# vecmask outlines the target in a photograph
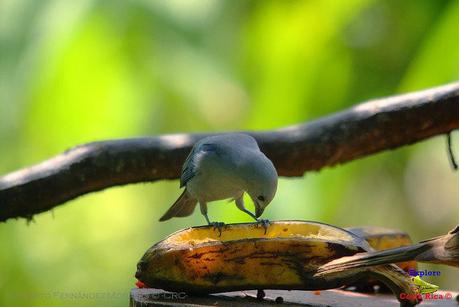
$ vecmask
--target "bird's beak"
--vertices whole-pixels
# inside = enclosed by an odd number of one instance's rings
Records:
[[[255,207],[255,215],[258,219],[261,216],[264,211],[264,208],[261,208],[258,204],[257,202],[257,205]]]

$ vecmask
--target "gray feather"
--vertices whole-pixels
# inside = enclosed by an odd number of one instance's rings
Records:
[[[196,206],[197,202],[197,200],[191,197],[188,193],[186,189],[185,189],[183,193],[181,195],[176,201],[160,219],[159,221],[164,221],[169,219],[173,217],[183,217],[188,216],[192,214]]]
[[[212,144],[198,142],[193,148],[184,163],[180,180],[180,187],[184,187],[197,173],[198,164],[203,155],[210,153],[214,153],[218,154],[218,150],[216,145]]]
[[[262,195],[265,200],[257,203],[261,213],[274,197],[277,187],[277,173],[271,161],[261,152],[256,140],[251,135],[240,133],[226,133],[203,138],[195,143],[183,165],[180,180],[180,187],[185,187],[185,191],[159,221],[163,221],[174,217],[191,215],[198,201],[202,205],[201,212],[209,223],[206,211],[202,209],[207,202],[231,198],[240,198],[245,191],[254,199]],[[248,211],[243,207],[244,212]],[[248,213],[254,218],[253,214]]]

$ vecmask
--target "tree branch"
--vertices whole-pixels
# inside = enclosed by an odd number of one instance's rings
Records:
[[[318,170],[324,167],[346,162],[381,151],[413,143],[440,134],[445,134],[459,127],[459,82],[425,91],[366,102],[338,113],[307,123],[271,131],[255,132],[247,132],[257,139],[261,148],[273,162],[281,176],[302,176],[305,171]],[[45,211],[84,194],[123,184],[178,178],[182,164],[193,144],[199,139],[210,134],[177,134],[154,137],[103,141],[90,143],[78,146],[37,165],[17,171],[0,178],[0,221],[20,217],[31,218],[33,214]]]

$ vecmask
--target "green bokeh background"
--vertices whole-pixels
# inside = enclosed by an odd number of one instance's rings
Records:
[[[131,1],[0,0],[0,175],[48,158],[78,144],[98,140],[182,132],[272,129],[313,119],[346,108],[364,100],[430,87],[459,79],[459,1],[358,1],[237,1],[205,0]],[[136,262],[149,246],[175,230],[205,222],[200,214],[159,224],[158,219],[180,193],[177,180],[113,188],[81,197],[53,210],[36,216],[30,226],[22,219],[0,224],[0,306],[127,306],[129,290],[133,287]],[[316,220],[342,226],[373,225],[398,228],[409,232],[415,241],[445,233],[459,222],[459,174],[451,171],[446,154],[444,137],[436,137],[422,143],[383,153],[293,179],[281,178],[276,198],[265,212],[264,218]],[[228,222],[250,221],[250,217],[221,201],[209,207],[211,219]],[[441,276],[425,279],[444,288],[459,291],[459,270],[443,266],[420,266],[441,271]],[[104,293],[107,297],[74,299],[79,294]],[[454,150],[459,154],[459,134],[453,134]]]

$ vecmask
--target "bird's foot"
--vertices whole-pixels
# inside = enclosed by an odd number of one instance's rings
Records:
[[[216,228],[219,232],[219,236],[221,236],[222,229],[224,228],[225,224],[224,222],[209,222],[209,225],[214,227],[212,228],[215,230]]]
[[[257,292],[257,300],[263,301],[263,300],[266,295],[264,291],[265,290],[258,289]]]
[[[269,227],[270,223],[271,222],[267,219],[257,219],[257,224],[263,225],[262,226],[264,229],[264,234],[266,235],[268,227]]]

